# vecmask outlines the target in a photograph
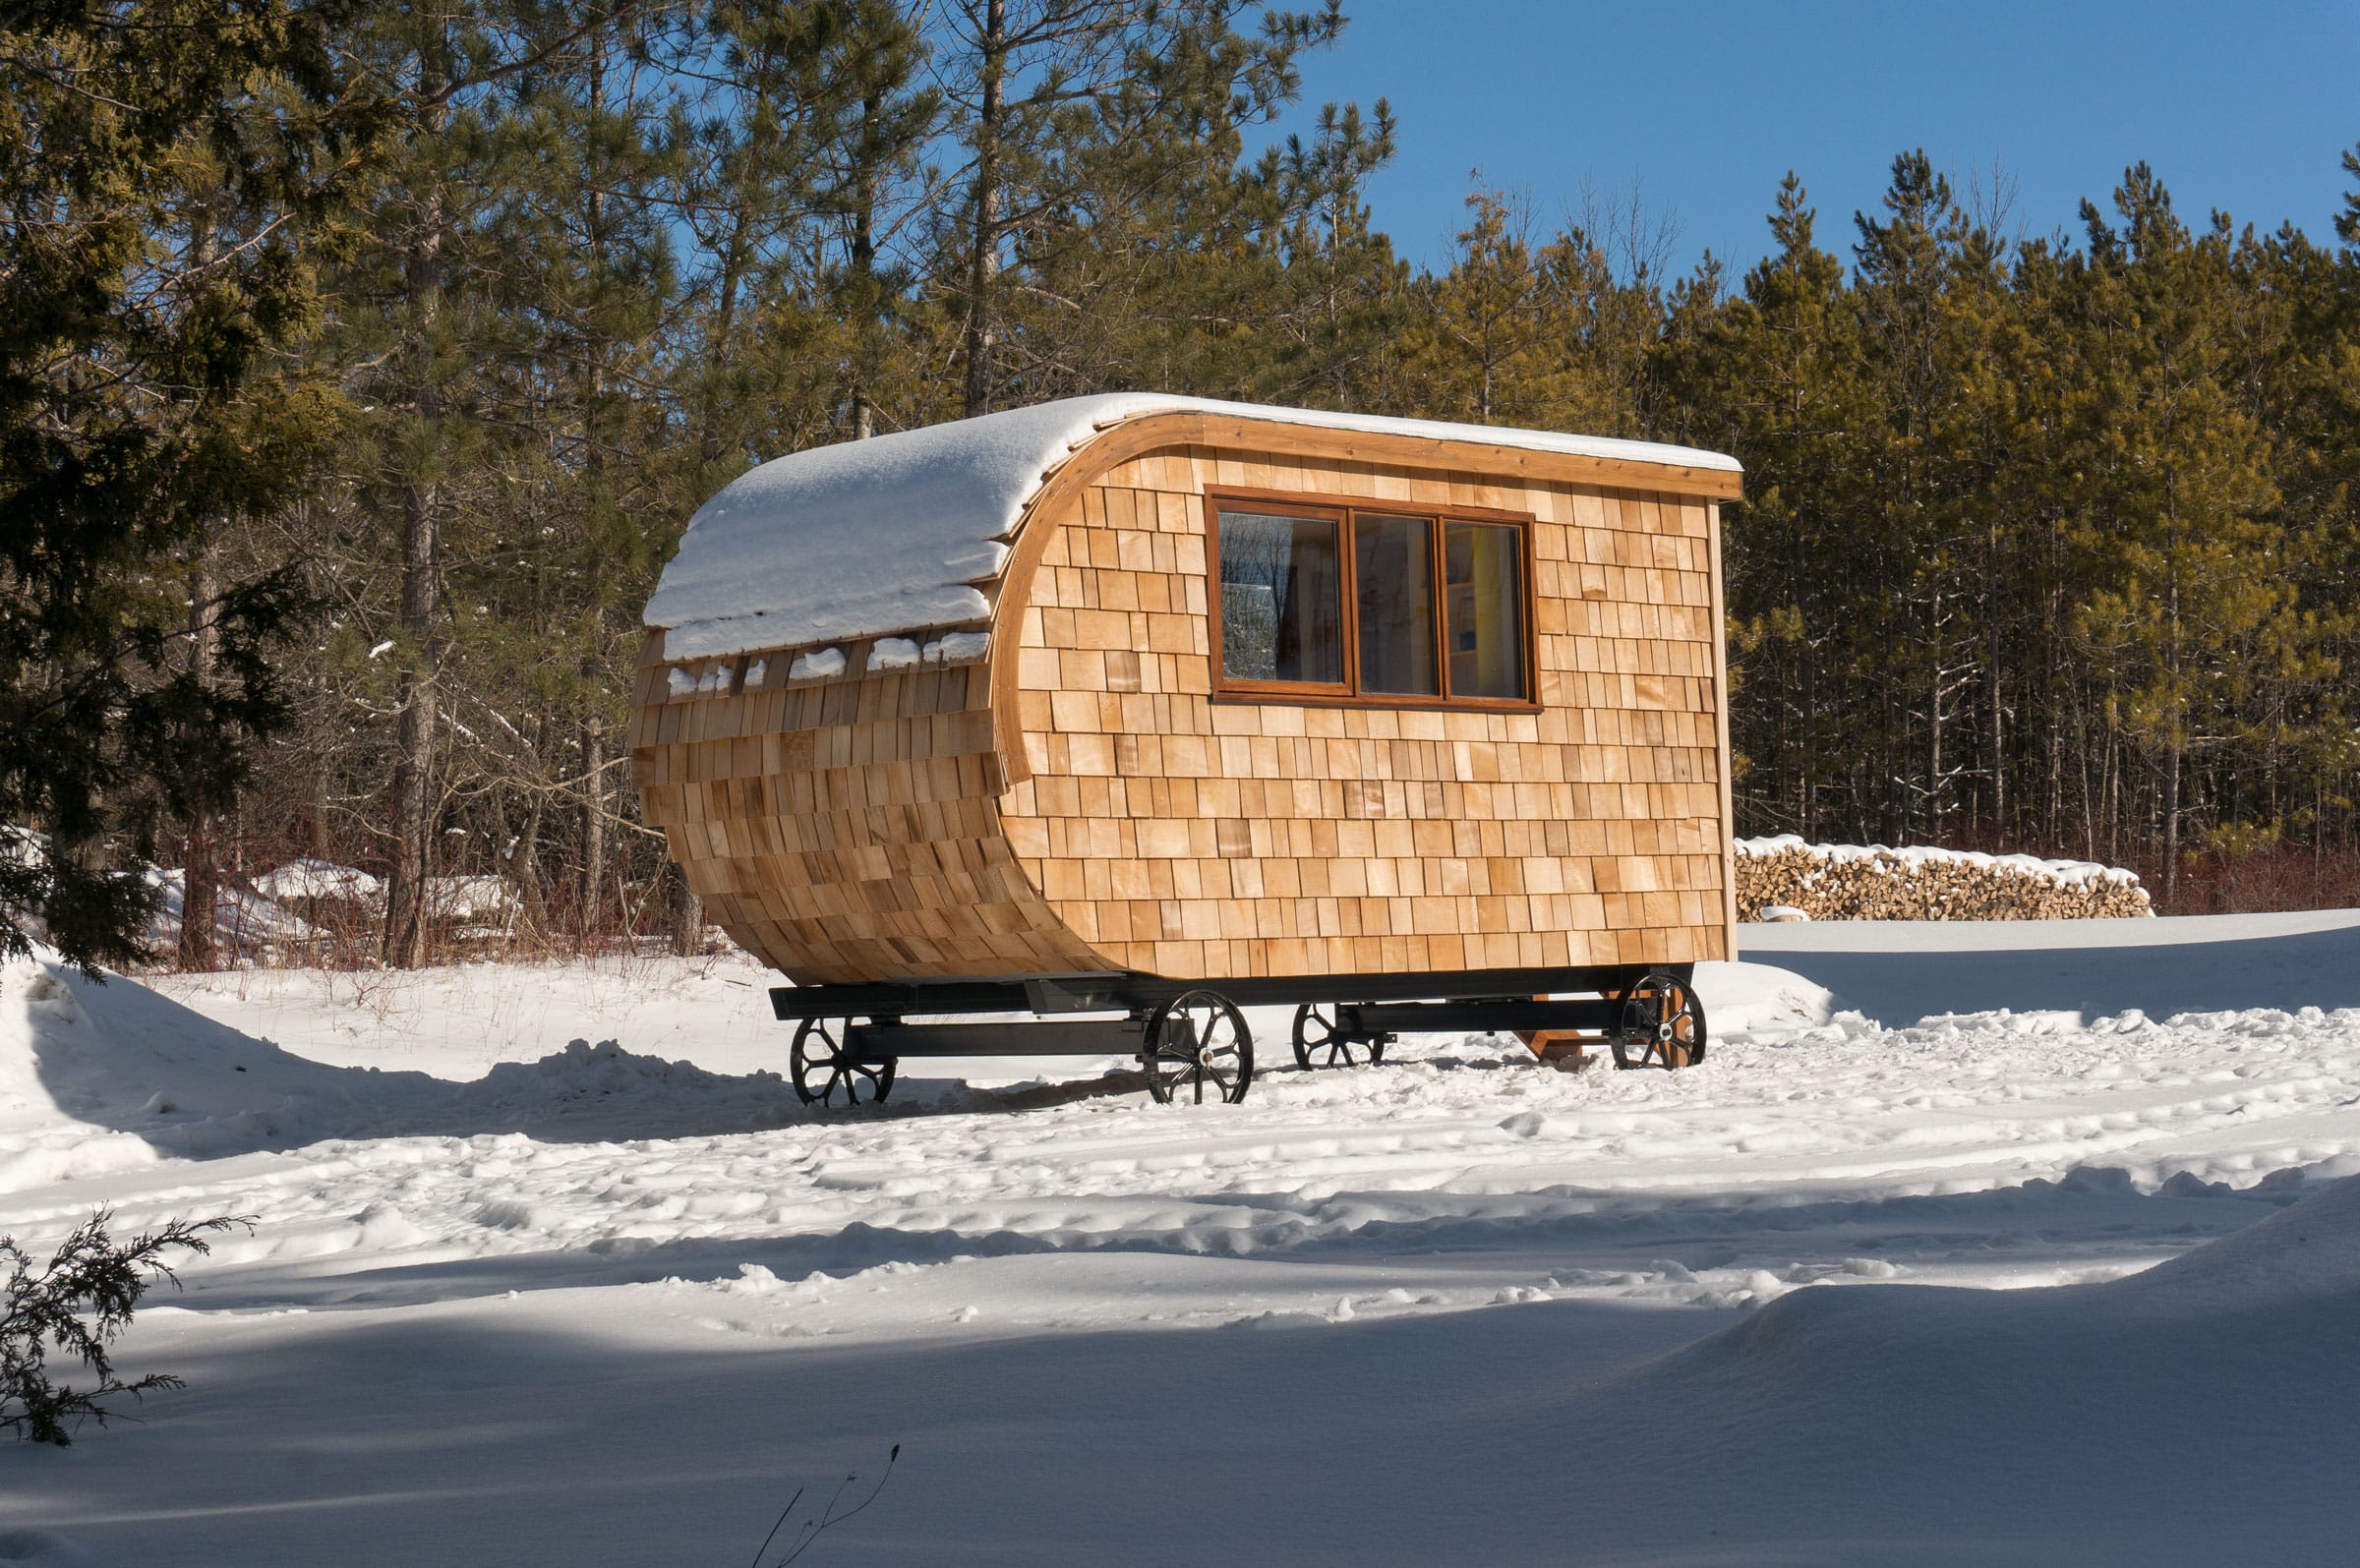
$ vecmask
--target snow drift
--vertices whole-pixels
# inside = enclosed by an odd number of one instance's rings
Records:
[[[1553,1426],[1613,1457],[1608,1561],[1722,1562],[1691,1528],[1649,1529],[1647,1520],[1707,1513],[1720,1537],[1753,1542],[1747,1561],[2099,1563],[2337,1562],[2350,1560],[2349,1468],[2360,1451],[2360,1179],[2346,1179],[2251,1226],[2137,1274],[2103,1283],[2003,1291],[1894,1285],[1815,1287],[1789,1293],[1730,1328],[1551,1410]]]
[[[262,893],[248,891],[225,879],[216,889],[213,917],[215,953],[228,961],[288,961],[317,942],[320,934],[313,925]],[[184,869],[150,869],[143,874],[158,898],[143,939],[155,953],[170,954],[181,941],[187,889]]]
[[[500,1063],[481,1078],[457,1083],[420,1072],[335,1067],[307,1059],[210,1019],[128,978],[95,985],[39,949],[33,958],[0,964],[0,1192],[106,1174],[173,1157],[205,1158],[358,1135],[464,1135],[524,1131],[560,1141],[626,1132],[655,1120],[675,1131],[719,1132],[775,1126],[796,1114],[791,1090],[775,1073],[731,1075],[578,1039],[534,1063]]]

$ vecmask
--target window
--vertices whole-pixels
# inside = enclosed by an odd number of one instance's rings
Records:
[[[1221,515],[1221,614],[1223,670],[1230,678],[1247,681],[1340,685],[1344,682],[1339,586],[1339,520],[1224,511]]]
[[[1405,705],[1524,704],[1529,700],[1526,528],[1523,524],[1335,505],[1216,499],[1211,503],[1217,643],[1215,690],[1232,695],[1304,699],[1317,696]]]
[[[1521,531],[1509,526],[1449,522],[1445,529],[1445,569],[1449,686],[1454,695],[1502,700],[1522,699],[1525,689],[1523,670]]]
[[[1360,690],[1372,694],[1440,696],[1443,690],[1435,647],[1431,521],[1411,518],[1370,517],[1358,519],[1355,531],[1355,581]]]

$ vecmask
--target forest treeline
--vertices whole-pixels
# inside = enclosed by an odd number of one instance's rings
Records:
[[[1551,213],[1477,182],[1446,266],[1413,265],[1371,221],[1366,189],[1401,135],[1385,104],[1302,106],[1297,66],[1346,26],[1339,12],[1198,0],[9,0],[0,29],[0,820],[47,836],[0,851],[1,936],[34,913],[76,955],[123,960],[141,892],[110,872],[136,859],[189,868],[182,962],[207,965],[215,890],[301,853],[386,876],[384,958],[426,956],[425,876],[500,875],[544,937],[698,929],[693,903],[637,819],[621,739],[641,606],[688,514],[747,465],[784,452],[1077,393],[1127,388],[1677,440],[1736,453],[1749,476],[1727,528],[1740,831],[2070,853],[2140,866],[2167,907],[2200,907],[2234,865],[2277,867],[2273,900],[2351,897],[2360,467],[2360,196],[2328,241],[2183,216],[2147,166],[2051,232],[1906,151],[1876,211],[1825,222],[1794,176],[1770,200],[1768,255],[1739,276],[1714,258],[1675,276],[1671,224],[1630,198]]]

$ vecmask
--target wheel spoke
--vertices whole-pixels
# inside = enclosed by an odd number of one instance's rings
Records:
[[[1146,1065],[1152,1096],[1158,1100],[1169,1101],[1185,1068],[1185,1059],[1158,1053],[1150,1058]]]
[[[1150,1018],[1143,1059],[1150,1091],[1161,1104],[1177,1103],[1182,1082],[1188,1083],[1190,1103],[1204,1105],[1209,1080],[1217,1099],[1232,1102],[1241,1097],[1252,1077],[1252,1031],[1234,1006],[1215,992],[1201,990],[1181,994]],[[1308,1007],[1298,1009],[1292,1029],[1297,1065],[1307,1069],[1312,1066],[1311,1052],[1327,1041],[1326,1032],[1314,1033],[1320,1019],[1314,1010]]]

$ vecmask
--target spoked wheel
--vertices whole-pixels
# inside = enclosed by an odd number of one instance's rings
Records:
[[[1194,1103],[1203,1103],[1209,1086],[1216,1100],[1235,1103],[1243,1099],[1253,1075],[1252,1035],[1240,1011],[1225,998],[1208,989],[1188,992],[1155,1012],[1147,1028],[1143,1058],[1150,1093],[1159,1103],[1171,1103],[1184,1088]]]
[[[1618,1069],[1659,1068],[1673,1070],[1700,1064],[1705,1060],[1707,1041],[1704,1012],[1691,986],[1666,971],[1654,971],[1625,987],[1616,1002],[1611,1046]]]
[[[792,1083],[802,1104],[833,1105],[840,1094],[846,1106],[885,1101],[893,1084],[896,1063],[890,1058],[878,1064],[854,1060],[843,1042],[850,1025],[850,1019],[826,1020],[805,1018],[796,1030],[791,1051]]]
[[[1312,1004],[1299,1007],[1294,1016],[1292,1032],[1293,1053],[1299,1068],[1353,1066],[1364,1060],[1373,1065],[1383,1062],[1386,1040],[1342,1031],[1331,1006]]]

